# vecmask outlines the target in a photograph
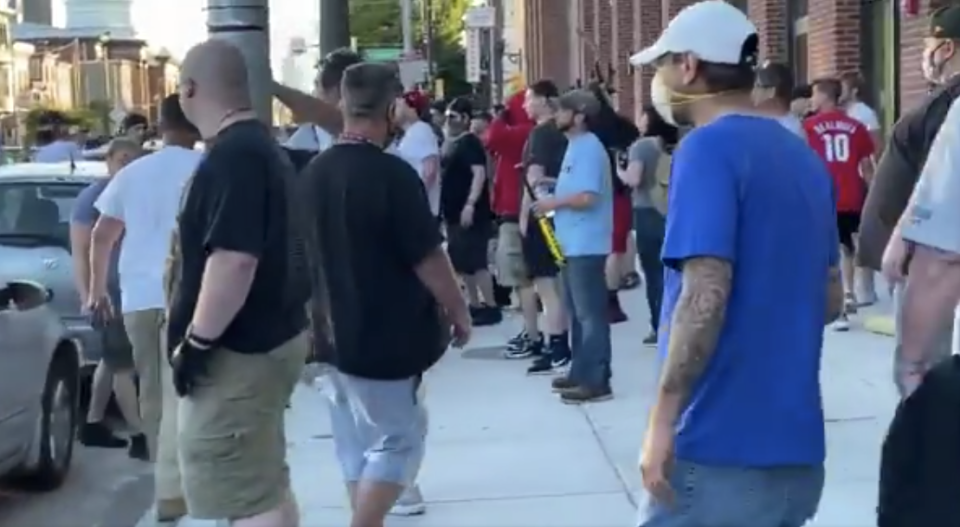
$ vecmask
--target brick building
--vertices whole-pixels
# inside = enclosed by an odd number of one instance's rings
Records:
[[[791,63],[799,82],[857,69],[867,81],[866,98],[878,111],[885,126],[891,125],[900,108],[914,104],[927,88],[920,72],[922,41],[928,14],[946,0],[906,0],[916,4],[916,14],[902,13],[900,0],[729,0],[747,13],[760,30],[762,58]],[[641,101],[647,100],[652,71],[631,69],[627,61],[632,53],[654,41],[666,23],[681,9],[696,0],[514,0],[522,13],[517,15],[524,30],[523,69],[527,82],[549,77],[563,87],[587,80],[598,62],[604,71],[611,70],[621,113],[635,114]]]

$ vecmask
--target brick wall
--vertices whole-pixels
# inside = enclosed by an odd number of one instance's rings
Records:
[[[545,77],[554,79],[562,88],[582,75],[586,82],[596,60],[613,65],[617,73],[613,83],[618,92],[616,100],[621,113],[637,115],[642,104],[649,101],[649,86],[653,72],[648,69],[632,69],[627,62],[632,53],[653,43],[666,23],[682,9],[697,0],[524,0],[526,9],[527,46],[524,61],[528,81]],[[861,56],[860,28],[861,0],[808,0],[807,34],[808,56],[808,79],[859,69]],[[930,12],[946,0],[921,0],[921,9],[917,16],[902,18],[900,22],[899,63],[899,84],[901,112],[915,104],[928,90],[920,71],[922,40]],[[791,22],[786,0],[748,0],[733,3],[744,5],[761,34],[761,52],[764,59],[788,61],[791,46],[789,26]]]
[[[860,55],[860,0],[809,0],[808,37],[808,61],[809,67],[808,78],[813,79],[859,69]]]
[[[747,14],[755,24],[761,37],[760,46],[761,60],[769,60],[779,62],[785,62],[789,60],[788,51],[788,30],[789,16],[787,3],[781,0],[747,0]]]
[[[611,61],[615,71],[613,86],[616,90],[614,101],[621,113],[628,116],[635,115],[635,93],[633,77],[634,72],[628,62],[629,57],[635,50],[634,46],[636,31],[634,23],[634,12],[635,0],[614,0],[612,7],[613,33],[614,37]]]
[[[530,51],[524,53],[526,63],[530,65],[525,71],[526,82],[530,84],[541,79],[552,79],[560,86],[564,87],[571,82],[569,58],[572,41],[575,37],[573,32],[567,30],[569,18],[567,13],[568,3],[554,0],[526,0],[527,14],[527,46]]]
[[[928,84],[922,74],[922,63],[923,39],[929,26],[928,15],[934,10],[944,4],[945,0],[921,0],[919,14],[915,16],[902,16],[900,26],[899,88],[900,92],[900,111],[902,112],[919,103],[928,90]]]

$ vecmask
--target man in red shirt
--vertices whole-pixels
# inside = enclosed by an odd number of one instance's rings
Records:
[[[834,329],[844,331],[849,329],[849,314],[856,312],[857,300],[855,294],[854,262],[855,238],[859,228],[862,208],[866,197],[867,183],[872,176],[874,165],[873,161],[874,145],[870,133],[860,121],[848,115],[840,106],[840,98],[843,91],[842,84],[838,79],[824,79],[813,82],[811,103],[816,113],[804,121],[804,128],[810,145],[826,163],[834,180],[836,195],[837,223],[841,245],[841,270],[846,297],[845,312],[835,324]]]

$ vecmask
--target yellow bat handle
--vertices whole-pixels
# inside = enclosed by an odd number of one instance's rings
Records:
[[[558,267],[563,267],[565,264],[565,258],[562,253],[562,251],[553,229],[548,219],[545,217],[537,215],[537,223],[547,245],[549,251]]]

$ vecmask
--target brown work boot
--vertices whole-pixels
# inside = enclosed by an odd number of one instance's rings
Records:
[[[578,384],[570,379],[570,378],[564,375],[564,376],[555,377],[552,381],[551,385],[554,392],[558,392],[558,393],[577,388]]]
[[[174,522],[187,515],[188,511],[186,503],[183,498],[175,498],[173,499],[167,499],[157,500],[156,505],[156,519],[158,523]]]
[[[572,389],[565,390],[560,393],[561,401],[566,404],[580,404],[606,401],[613,398],[613,394],[609,386],[605,386],[594,389],[582,386],[578,386]]]

